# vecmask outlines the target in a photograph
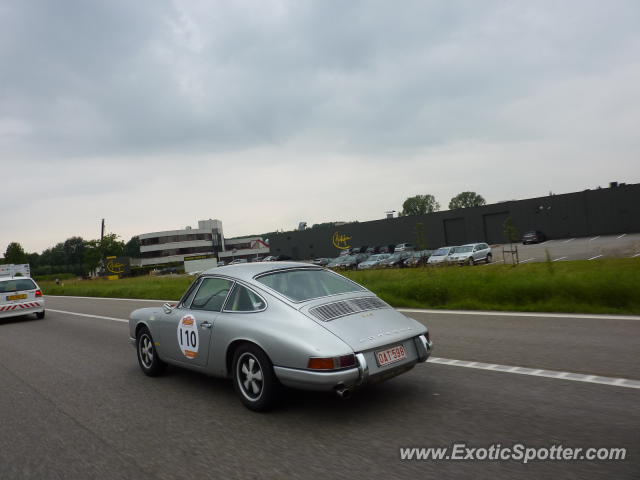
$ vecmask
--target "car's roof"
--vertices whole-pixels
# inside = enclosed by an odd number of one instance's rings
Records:
[[[269,272],[293,268],[303,268],[318,269],[318,266],[306,263],[286,261],[277,261],[275,262],[262,262],[235,264],[212,268],[203,272],[202,275],[226,275],[244,280],[250,280],[257,275]]]
[[[0,277],[0,281],[14,280],[23,279],[28,279],[32,280],[32,278],[31,277],[21,276],[9,277],[11,276],[8,276],[4,277]]]
[[[461,245],[464,246],[472,246],[484,244],[486,242],[478,242],[476,243],[472,243]]]

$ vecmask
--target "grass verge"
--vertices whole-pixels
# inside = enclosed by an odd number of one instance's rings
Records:
[[[484,310],[584,313],[640,314],[640,258],[527,264],[516,267],[497,265],[464,267],[361,271],[347,272],[348,277],[368,288],[395,307]],[[143,277],[110,281],[104,280],[66,280],[60,286],[46,280],[40,283],[46,294],[130,298],[178,300],[192,281],[192,277],[169,276],[165,277]]]

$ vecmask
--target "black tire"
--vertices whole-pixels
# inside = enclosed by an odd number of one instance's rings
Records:
[[[139,365],[144,374],[151,376],[157,376],[163,373],[166,368],[166,363],[159,358],[153,339],[150,332],[147,327],[144,327],[139,330],[136,340],[136,349]]]
[[[37,319],[41,319],[45,318],[45,310],[41,311],[43,312],[38,312],[35,314]]]
[[[470,266],[474,266],[475,265],[475,261],[474,261],[473,257],[471,257],[467,260],[467,264]]]
[[[491,263],[492,259],[492,255],[490,252],[488,255],[487,253],[486,259],[486,263]]]
[[[277,403],[281,393],[281,386],[274,372],[272,363],[263,350],[253,344],[246,343],[238,347],[234,353],[232,367],[234,388],[244,405],[251,410],[261,412],[271,410]]]

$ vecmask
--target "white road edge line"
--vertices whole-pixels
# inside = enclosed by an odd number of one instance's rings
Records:
[[[531,261],[535,259],[535,257],[531,258],[524,260],[518,262],[520,263],[525,263]]]
[[[640,316],[628,315],[615,315],[593,314],[574,314],[552,313],[526,312],[485,311],[461,310],[418,309],[402,308],[398,308],[397,311],[405,313],[440,314],[473,315],[489,316],[528,317],[553,318],[580,319],[618,320],[623,320],[640,321]]]
[[[619,239],[627,235],[626,234],[626,233],[622,234],[621,235],[616,238]]]
[[[601,237],[599,236],[597,236],[592,238],[588,241],[592,241],[597,239]]]
[[[589,260],[593,260],[599,258],[603,256],[602,254],[598,255],[597,255],[588,259]]]
[[[462,360],[430,357],[428,361],[441,364],[460,367],[495,371],[505,373],[546,377],[573,381],[577,381],[623,387],[640,389],[640,381],[622,378],[606,377],[567,372],[533,369],[525,367],[511,366],[496,364],[488,364]],[[47,310],[51,312],[60,313],[90,318],[101,319],[123,323],[128,323],[128,320],[118,318],[52,309]]]
[[[493,371],[493,372],[544,377],[561,380],[600,384],[604,385],[629,388],[640,389],[640,381],[623,378],[607,377],[575,373],[573,372],[545,370],[495,364],[480,364],[476,362],[446,359],[447,358],[429,357],[428,362],[458,367],[469,368]]]
[[[634,258],[640,256],[640,252],[635,254],[630,258]]]
[[[498,316],[503,316],[518,317],[516,316],[529,317],[558,318],[591,319],[616,320],[627,320],[640,321],[640,316],[628,315],[585,314],[546,313],[540,312],[518,312],[470,310],[456,310],[424,309],[399,308],[395,309],[400,312],[411,313],[442,314],[471,315]],[[169,302],[174,304],[177,300],[163,300],[135,299],[104,297],[59,296],[55,295],[45,295],[45,299],[48,297],[55,298],[92,299],[119,301],[152,302],[160,304]],[[73,312],[67,312],[59,310],[54,310],[47,308],[47,310],[74,314],[77,314]],[[88,314],[78,314],[82,316]],[[122,319],[113,319],[117,321]],[[102,317],[105,318],[113,318],[111,317]]]
[[[49,312],[61,313],[66,314],[80,316],[90,318],[101,319],[119,322],[128,324],[129,320],[112,317],[80,313],[47,308],[46,310]]]
[[[565,259],[569,257],[566,256],[562,256],[564,257],[560,257],[553,260],[553,262],[559,261]]]
[[[571,238],[571,239],[566,240],[561,243],[565,244],[568,243],[574,240],[575,240],[575,238]]]

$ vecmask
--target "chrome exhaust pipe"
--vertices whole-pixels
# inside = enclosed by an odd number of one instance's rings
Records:
[[[338,397],[343,399],[347,399],[351,397],[351,390],[343,386],[338,386],[335,391]]]

